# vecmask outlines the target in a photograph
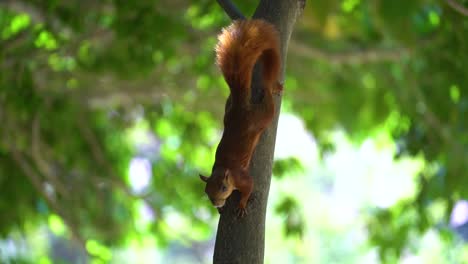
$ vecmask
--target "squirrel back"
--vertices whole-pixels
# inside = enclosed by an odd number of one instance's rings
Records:
[[[217,63],[223,73],[224,77],[230,88],[232,96],[236,99],[240,95],[248,94],[250,90],[253,68],[255,64],[260,57],[263,64],[263,73],[262,73],[264,84],[268,89],[272,89],[273,85],[277,81],[280,69],[279,40],[278,33],[272,24],[260,19],[254,19],[252,20],[240,20],[234,21],[231,25],[224,29],[218,37],[218,43],[216,47]]]

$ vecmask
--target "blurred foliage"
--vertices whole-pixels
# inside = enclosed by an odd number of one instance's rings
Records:
[[[301,161],[296,158],[292,157],[288,157],[290,158],[275,160],[275,161],[273,169],[273,175],[277,177],[281,178],[289,173],[297,172],[296,173],[304,172],[304,168],[302,164],[301,165]]]
[[[281,216],[284,220],[284,232],[286,236],[291,236],[296,235],[294,236],[302,237],[304,230],[304,221],[303,217],[300,212],[300,208],[297,201],[294,198],[286,196],[281,200],[274,211]]]
[[[220,28],[230,22],[214,1],[154,1],[150,0],[130,1],[67,1],[7,0],[0,3],[0,191],[0,236],[5,237],[12,230],[26,230],[28,226],[40,223],[58,223],[50,215],[57,215],[68,228],[69,234],[92,254],[103,255],[102,247],[130,243],[134,234],[142,231],[136,221],[141,203],[150,207],[154,217],[148,227],[162,246],[170,239],[206,239],[210,232],[208,215],[217,213],[205,200],[197,174],[209,172],[220,131],[225,96],[229,92],[214,65],[213,47]],[[371,239],[380,249],[382,259],[390,261],[399,255],[413,233],[422,234],[433,225],[445,226],[454,201],[468,198],[468,121],[465,117],[468,113],[468,19],[443,0],[386,1],[382,0],[309,0],[290,44],[287,66],[284,105],[303,118],[324,152],[335,150],[328,132],[341,126],[358,144],[383,125],[393,134],[398,150],[396,158],[408,156],[424,157],[428,165],[421,173],[418,193],[413,199],[403,201],[393,208],[371,210],[368,225]],[[132,190],[127,173],[129,161],[137,155],[151,160],[153,177],[143,193]],[[277,211],[288,218],[286,231],[293,234],[301,234],[300,213],[294,218],[289,214],[297,208],[291,199],[286,198]],[[282,178],[290,169],[301,170],[296,159],[276,162],[275,174]],[[174,211],[182,214],[193,230],[169,229]],[[251,14],[256,6],[250,1],[235,1],[246,14]],[[433,217],[433,206],[442,208],[442,217]],[[468,7],[468,0],[457,0],[460,6]]]

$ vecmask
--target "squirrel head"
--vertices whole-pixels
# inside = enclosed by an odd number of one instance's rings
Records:
[[[231,171],[229,169],[221,168],[214,168],[212,173],[210,177],[202,176],[204,175],[199,175],[202,181],[206,182],[205,192],[208,196],[210,200],[215,207],[219,208],[223,207],[227,199],[231,194],[235,188],[234,187]]]

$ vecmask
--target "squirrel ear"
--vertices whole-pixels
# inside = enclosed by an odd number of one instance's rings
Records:
[[[200,174],[199,175],[200,179],[205,182],[207,182],[208,181],[208,177],[204,176]]]
[[[224,179],[227,179],[230,173],[230,170],[228,169],[226,169],[224,175]]]

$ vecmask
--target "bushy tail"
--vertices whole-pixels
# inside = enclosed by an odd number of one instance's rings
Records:
[[[228,27],[224,29],[218,37],[218,43],[216,47],[217,63],[221,70],[234,98],[243,97],[249,95],[253,68],[257,60],[261,57],[263,64],[263,75],[264,87],[272,88],[273,83],[277,81],[280,68],[279,41],[278,33],[273,25],[263,20],[255,19],[253,20],[239,20],[235,21]]]

